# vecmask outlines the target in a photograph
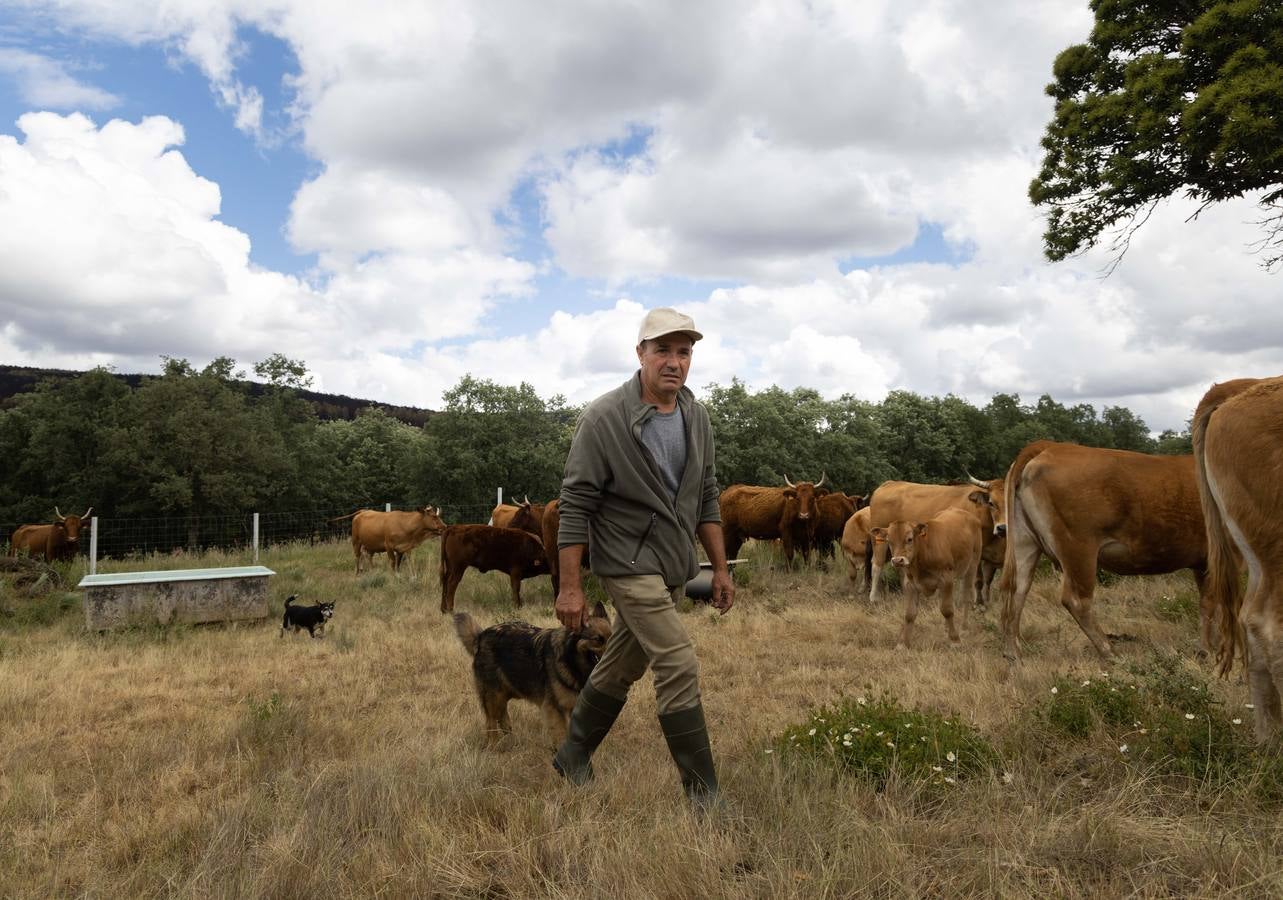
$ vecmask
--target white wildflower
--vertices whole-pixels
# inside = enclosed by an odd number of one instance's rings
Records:
[[[920,742],[927,742],[927,737],[925,736],[921,736],[920,738]]]
[[[939,773],[943,771],[941,766],[932,766],[932,770],[935,772]]]
[[[817,730],[816,728],[811,728],[808,733],[810,737],[815,735]]]
[[[774,752],[773,749],[768,749],[764,752],[767,754],[771,754]]]
[[[957,757],[953,751],[949,751],[946,755],[946,760],[950,762],[956,762]]]
[[[1195,715],[1190,713],[1186,713],[1185,715],[1185,719],[1189,720],[1193,720],[1196,718]]]
[[[1242,719],[1240,718],[1233,718],[1232,721],[1233,724],[1238,725],[1242,724]]]
[[[1090,686],[1091,682],[1090,680],[1084,680],[1081,685],[1082,687],[1086,687]]]
[[[951,777],[946,776],[944,779],[945,782],[949,784],[956,784],[955,780]]]
[[[857,705],[866,705],[866,698],[862,696],[857,697]]]
[[[1244,706],[1245,708],[1250,710],[1254,710],[1254,704],[1250,703],[1245,703]]]
[[[1050,691],[1053,695],[1058,694],[1058,688],[1054,685],[1050,690]]]
[[[1125,742],[1124,744],[1119,745],[1119,751],[1122,753],[1127,753],[1129,748]]]
[[[1011,784],[1014,779],[1014,775],[1010,772],[1004,772],[1002,776],[1002,780],[1004,784]]]
[[[886,745],[890,748],[895,748],[895,743],[887,740]]]

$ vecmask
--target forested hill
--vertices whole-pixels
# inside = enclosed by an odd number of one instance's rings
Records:
[[[313,407],[320,420],[354,420],[361,409],[375,408],[406,424],[421,426],[434,414],[433,410],[400,406],[342,395],[317,392],[300,388],[296,393]],[[45,380],[68,381],[79,377],[83,372],[71,370],[38,368],[0,364],[0,409],[12,407],[14,396],[34,390],[37,384]],[[135,389],[146,381],[160,377],[156,375],[111,373],[116,379]],[[268,386],[260,382],[246,381],[250,397],[258,398]]]

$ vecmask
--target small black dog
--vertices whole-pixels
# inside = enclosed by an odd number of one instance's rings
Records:
[[[290,595],[285,602],[284,614],[282,623],[281,638],[285,635],[287,629],[292,627],[297,631],[306,628],[310,637],[318,637],[317,630],[323,635],[325,625],[333,614],[335,604],[333,602],[310,606],[294,605],[296,595]]]

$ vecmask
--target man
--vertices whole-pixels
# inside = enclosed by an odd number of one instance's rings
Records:
[[[641,367],[627,383],[593,401],[580,417],[567,460],[560,501],[559,556],[561,582],[555,608],[558,619],[571,630],[583,626],[585,604],[579,567],[587,544],[591,569],[607,590],[617,613],[613,633],[574,708],[565,740],[554,756],[554,768],[573,783],[582,784],[592,778],[591,757],[622,709],[630,686],[650,667],[654,673],[659,721],[687,797],[702,809],[716,798],[718,786],[701,702],[696,653],[674,606],[687,582],[699,571],[693,543],[697,535],[713,567],[712,604],[724,614],[732,607],[734,590],[727,565],[719,513],[712,430],[707,413],[685,386],[695,342],[702,338],[691,318],[670,308],[656,308],[644,316],[635,350]]]

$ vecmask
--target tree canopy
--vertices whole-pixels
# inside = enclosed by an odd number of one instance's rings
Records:
[[[1120,228],[1116,250],[1125,251],[1127,239],[1159,201],[1180,193],[1204,204],[1260,193],[1267,266],[1283,260],[1283,5],[1274,0],[1091,0],[1096,22],[1088,42],[1065,49],[1054,61],[1054,79],[1046,91],[1057,103],[1041,145],[1046,151],[1041,170],[1029,187],[1032,203],[1048,208],[1043,250],[1049,259],[1059,260],[1094,246],[1105,232]]]
[[[72,379],[47,380],[0,412],[0,519],[0,523],[47,521],[56,505],[78,512],[89,506],[105,518],[189,518],[188,544],[204,541],[202,521],[260,512],[348,511],[361,506],[444,506],[451,521],[484,521],[498,486],[509,496],[545,501],[557,495],[578,411],[558,395],[544,400],[528,383],[513,386],[465,375],[445,396],[445,408],[418,428],[373,408],[351,420],[320,421],[298,390],[310,381],[304,363],[276,355],[252,368],[273,383],[265,390],[253,391],[232,359],[218,358],[199,371],[183,359],[164,359],[163,374],[132,388],[99,369]],[[1017,395],[997,394],[982,408],[956,396],[930,397],[897,390],[877,404],[848,395],[829,400],[811,388],[752,390],[735,379],[729,386],[708,385],[703,392],[716,439],[719,483],[770,484],[826,477],[833,488],[864,494],[888,478],[932,482],[1001,475],[1024,444],[1042,438],[1130,450],[1189,453],[1188,434],[1165,433],[1155,440],[1142,420],[1124,407],[1066,406],[1045,395],[1026,405]]]

